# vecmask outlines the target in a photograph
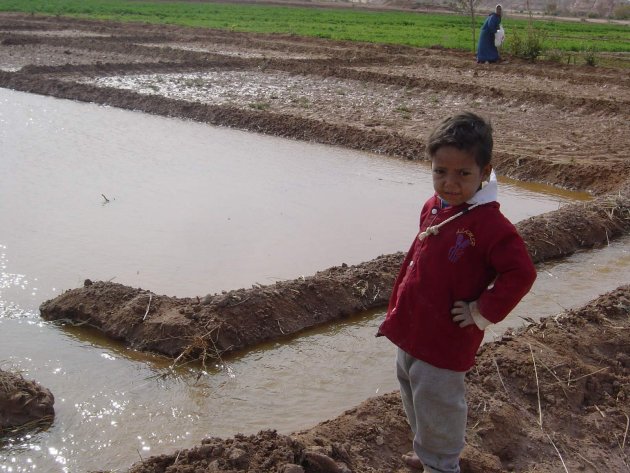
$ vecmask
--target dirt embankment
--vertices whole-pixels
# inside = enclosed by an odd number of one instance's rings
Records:
[[[495,130],[495,166],[500,174],[589,192],[601,196],[589,203],[573,204],[517,224],[536,263],[602,244],[630,230],[630,162],[630,75],[624,70],[568,66],[551,63],[524,63],[514,59],[497,67],[477,66],[469,53],[328,41],[279,35],[266,35],[0,14],[0,87],[178,117],[276,135],[349,147],[409,159],[422,159],[425,133],[440,119],[466,107],[492,119]],[[470,372],[468,445],[461,462],[464,473],[492,472],[621,471],[628,470],[628,372],[629,286],[624,286],[577,311],[545,321],[482,349],[477,368]],[[42,306],[43,317],[87,323],[138,348],[194,357],[217,356],[386,303],[403,254],[383,256],[356,266],[331,268],[303,279],[189,299],[166,298],[144,290],[97,282],[67,292]],[[342,416],[288,437],[267,431],[254,436],[206,440],[197,448],[148,459],[130,469],[134,472],[336,472],[405,472],[399,456],[410,448],[410,437],[397,393],[370,399]]]
[[[583,308],[546,319],[514,333],[507,333],[501,341],[483,346],[476,367],[468,375],[469,415],[466,446],[461,461],[462,473],[594,471],[622,472],[628,469],[628,403],[630,399],[630,363],[628,333],[630,329],[630,286],[623,286],[609,294],[603,295]],[[208,438],[197,447],[151,458],[132,466],[128,473],[184,473],[200,471],[227,472],[339,473],[348,471],[369,473],[408,472],[400,457],[411,445],[410,433],[398,393],[393,393],[370,399],[334,419],[322,423],[308,430],[287,436],[269,430],[250,436],[238,435],[230,439]]]
[[[0,439],[6,435],[11,435],[20,431],[50,425],[54,418],[54,397],[51,392],[34,381],[24,379],[20,374],[0,370]]]

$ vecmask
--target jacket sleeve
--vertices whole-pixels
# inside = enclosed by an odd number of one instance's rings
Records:
[[[497,274],[495,281],[481,294],[477,301],[477,309],[483,317],[493,323],[503,320],[526,294],[531,288],[536,278],[536,271],[524,242],[513,226],[510,231],[495,242],[489,250],[489,263],[495,270]]]

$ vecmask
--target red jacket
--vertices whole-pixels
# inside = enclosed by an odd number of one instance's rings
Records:
[[[452,320],[451,310],[455,301],[477,301],[479,312],[493,324],[503,320],[530,289],[536,277],[536,271],[522,239],[515,228],[500,212],[498,202],[490,202],[473,209],[441,227],[437,235],[431,235],[420,241],[416,236],[406,257],[394,286],[386,317],[379,329],[379,335],[384,335],[407,353],[436,367],[465,372],[473,366],[476,353],[483,339],[483,332],[475,324],[462,328]],[[437,224],[458,213],[470,205],[442,208],[439,197],[435,196],[426,202],[421,212],[420,231]]]

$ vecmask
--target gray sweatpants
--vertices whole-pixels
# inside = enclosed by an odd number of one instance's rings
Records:
[[[437,368],[413,357],[402,350],[398,348],[397,361],[397,373],[404,408],[414,436],[413,449],[425,467],[425,471],[440,473],[460,473],[459,460],[460,454],[463,449],[467,415],[467,406],[465,398],[465,373]]]

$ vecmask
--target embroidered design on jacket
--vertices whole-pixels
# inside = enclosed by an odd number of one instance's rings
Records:
[[[475,239],[474,235],[470,230],[462,229],[458,229],[456,233],[456,238],[455,245],[450,248],[448,254],[448,258],[450,262],[454,263],[458,261],[463,254],[465,249],[469,246],[475,246]]]

